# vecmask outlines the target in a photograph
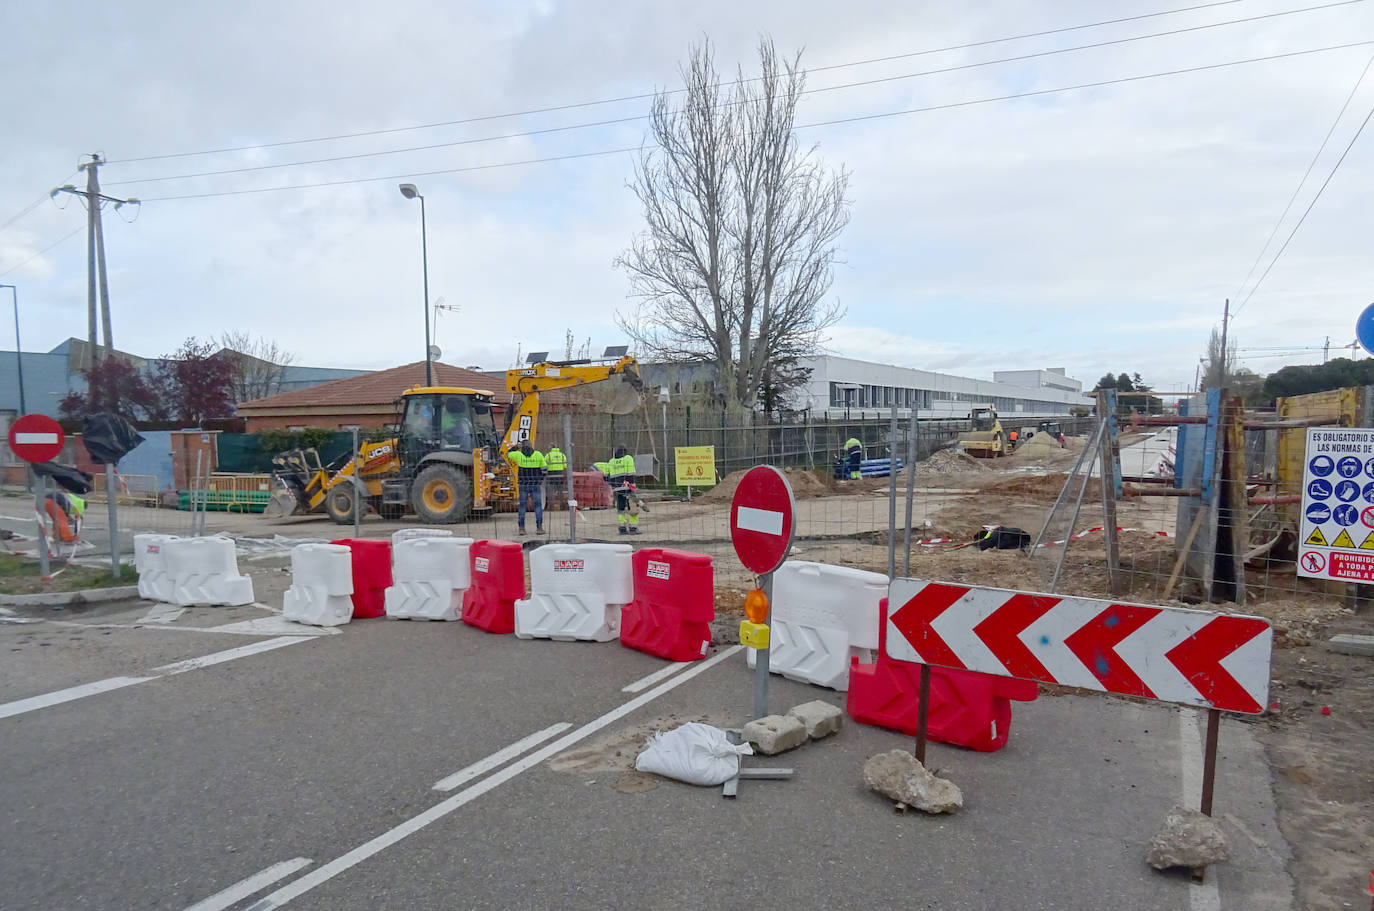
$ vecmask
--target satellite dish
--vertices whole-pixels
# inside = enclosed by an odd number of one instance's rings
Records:
[[[429,357],[432,361],[437,360],[442,356],[442,352],[438,345],[430,345],[428,351]]]

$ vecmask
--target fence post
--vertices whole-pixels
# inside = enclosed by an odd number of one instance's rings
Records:
[[[355,539],[360,537],[361,502],[365,488],[360,479],[362,463],[359,440],[359,430],[355,427],[352,432],[353,465],[354,469],[352,481],[354,494],[353,499],[353,534]]]

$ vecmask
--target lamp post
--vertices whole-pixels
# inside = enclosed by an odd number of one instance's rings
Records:
[[[18,376],[19,412],[22,415],[27,413],[25,402],[24,386],[22,364],[22,347],[20,339],[19,313],[17,303],[17,287],[12,284],[0,284],[0,288],[9,288],[12,292],[15,322],[16,344],[16,363]]]
[[[433,386],[429,313],[428,279],[427,274],[427,236],[424,197],[418,191],[414,184],[404,183],[399,185],[400,192],[407,199],[419,199],[421,204],[422,238],[422,253],[424,292],[425,354],[426,386]]]

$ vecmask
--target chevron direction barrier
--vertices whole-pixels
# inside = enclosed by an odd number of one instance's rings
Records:
[[[886,649],[892,659],[1008,676],[1219,710],[1258,714],[1266,707],[1273,628],[1262,618],[898,578],[891,584]]]

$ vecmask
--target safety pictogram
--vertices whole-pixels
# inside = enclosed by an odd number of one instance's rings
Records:
[[[1346,581],[1374,583],[1374,503],[1374,447],[1374,428],[1332,427],[1309,427],[1307,433],[1299,534],[1298,573],[1303,576]]]
[[[1313,551],[1309,552],[1303,554],[1300,563],[1301,567],[1309,573],[1315,574],[1321,572],[1325,566],[1325,559],[1321,553]]]
[[[1320,528],[1314,528],[1311,533],[1307,538],[1304,543],[1313,546],[1327,546],[1327,542],[1322,533]]]
[[[1347,529],[1342,529],[1335,539],[1331,543],[1331,547],[1342,548],[1353,548],[1356,546]]]

